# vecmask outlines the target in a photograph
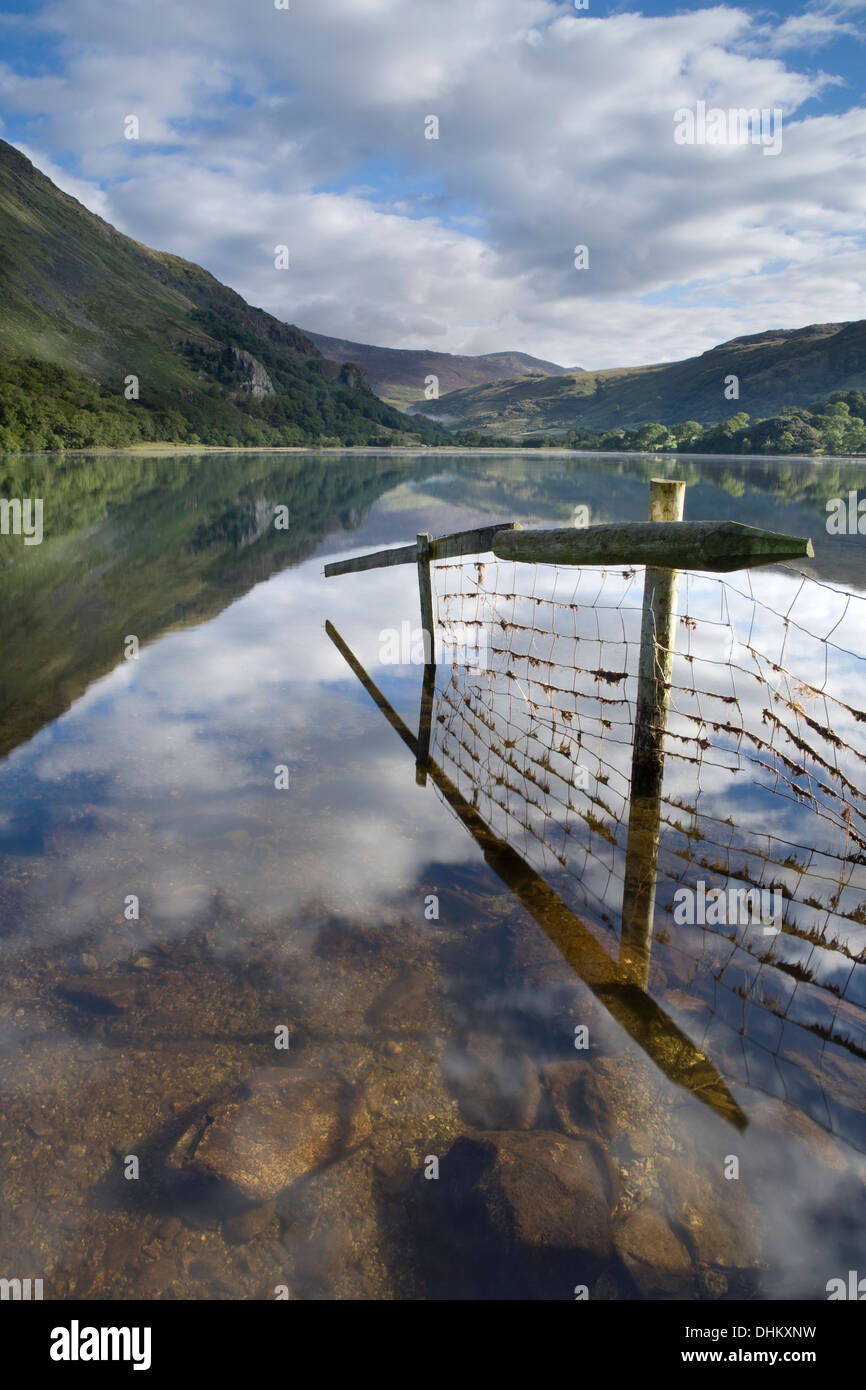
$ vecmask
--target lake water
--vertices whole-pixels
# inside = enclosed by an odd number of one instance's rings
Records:
[[[827,1298],[827,1282],[861,1265],[866,1214],[866,825],[861,787],[866,759],[863,537],[827,534],[826,501],[857,486],[855,466],[837,462],[570,455],[314,452],[3,460],[5,494],[44,498],[43,544],[0,537],[0,1276],[43,1279],[46,1298]],[[650,477],[685,477],[687,519],[728,519],[814,539],[815,559],[726,575],[680,575],[662,794],[654,809],[630,794],[644,570],[516,565],[489,554],[433,568],[441,646],[435,671],[424,669],[415,565],[324,578],[326,562],[492,523],[567,527],[582,504],[593,521],[645,520]],[[731,905],[743,887],[779,912],[742,922]]]

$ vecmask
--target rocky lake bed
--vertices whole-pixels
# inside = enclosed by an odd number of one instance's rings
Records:
[[[231,944],[231,905],[214,906],[212,924],[190,938],[130,951],[121,927],[63,953],[34,951],[7,961],[0,993],[4,1086],[0,1189],[5,1217],[0,1238],[3,1264],[44,1279],[46,1297],[61,1299],[482,1298],[718,1299],[759,1297],[773,1271],[760,1185],[726,1181],[723,1158],[740,1140],[713,1117],[703,1131],[685,1121],[699,1102],[671,1085],[636,1047],[624,1048],[551,946],[508,903],[489,898],[467,929],[414,924],[398,913],[372,927],[330,918],[241,951]],[[838,1183],[863,1187],[857,1161],[798,1109],[776,1100],[772,1116],[755,1108],[749,1143],[771,1142],[777,1164],[783,1142]],[[456,972],[468,929],[475,956],[499,965],[501,987],[514,996],[504,1012],[476,1013]],[[556,1003],[544,1017],[520,991],[528,978]],[[590,1023],[590,1047],[575,1052],[573,1019]],[[288,1048],[273,1045],[280,1028],[288,1029]],[[135,1156],[139,1176],[126,1177]]]

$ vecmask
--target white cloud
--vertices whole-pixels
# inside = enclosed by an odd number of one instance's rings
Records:
[[[858,7],[858,0],[852,4],[832,5],[809,8],[802,14],[789,17],[771,33],[770,42],[773,52],[782,53],[796,49],[815,49],[841,38],[864,38],[861,26],[843,17]]]
[[[44,9],[41,22],[60,43],[64,70],[54,77],[0,77],[8,108],[45,117],[29,144],[38,165],[72,150],[84,178],[59,183],[138,239],[198,261],[253,302],[305,328],[389,345],[475,352],[517,347],[571,365],[599,366],[682,357],[742,333],[851,316],[851,298],[866,280],[866,182],[862,175],[866,110],[797,118],[803,104],[832,87],[834,76],[794,71],[779,57],[798,41],[847,30],[850,8],[813,9],[773,27],[741,8],[722,6],[660,18],[576,15],[547,0],[442,0],[434,7],[398,0],[295,1],[290,12],[218,1],[200,12],[157,1],[145,11],[97,0]],[[784,113],[782,153],[774,159],[755,147],[683,147],[673,141],[673,112],[700,99],[726,107],[780,107]],[[141,142],[122,139],[122,117],[134,111],[141,119]],[[291,270],[273,270],[273,247],[290,245]],[[590,246],[590,270],[574,270],[573,247]],[[440,140],[424,140],[424,117],[439,116]]]

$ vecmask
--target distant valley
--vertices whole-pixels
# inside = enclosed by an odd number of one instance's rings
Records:
[[[307,336],[326,358],[332,361],[354,363],[362,369],[373,390],[385,401],[404,410],[417,403],[422,411],[435,403],[425,396],[425,385],[429,377],[435,376],[439,395],[465,388],[520,378],[559,376],[580,369],[568,368],[516,351],[499,352],[475,356],[453,354],[426,349],[412,350],[371,346],[307,331]]]
[[[571,430],[628,428],[651,422],[671,426],[688,420],[710,425],[743,411],[752,418],[776,415],[786,407],[803,406],[835,392],[866,388],[866,320],[843,323],[815,325],[793,330],[773,330],[734,339],[697,356],[670,363],[552,375],[546,377],[497,382],[447,393],[422,407],[425,414],[453,429],[470,429],[519,439],[536,433],[564,434]]]

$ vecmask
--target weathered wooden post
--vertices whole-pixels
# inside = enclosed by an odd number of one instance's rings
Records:
[[[429,533],[417,533],[417,566],[422,627],[424,644],[425,664],[435,662],[434,643],[434,629],[431,568],[431,546]]]
[[[664,758],[664,738],[669,706],[675,636],[679,570],[646,567],[645,576],[631,777],[631,794],[625,868],[620,962],[643,989],[648,984],[655,902]],[[682,521],[686,483],[676,480],[651,479],[649,521],[654,522]]]

